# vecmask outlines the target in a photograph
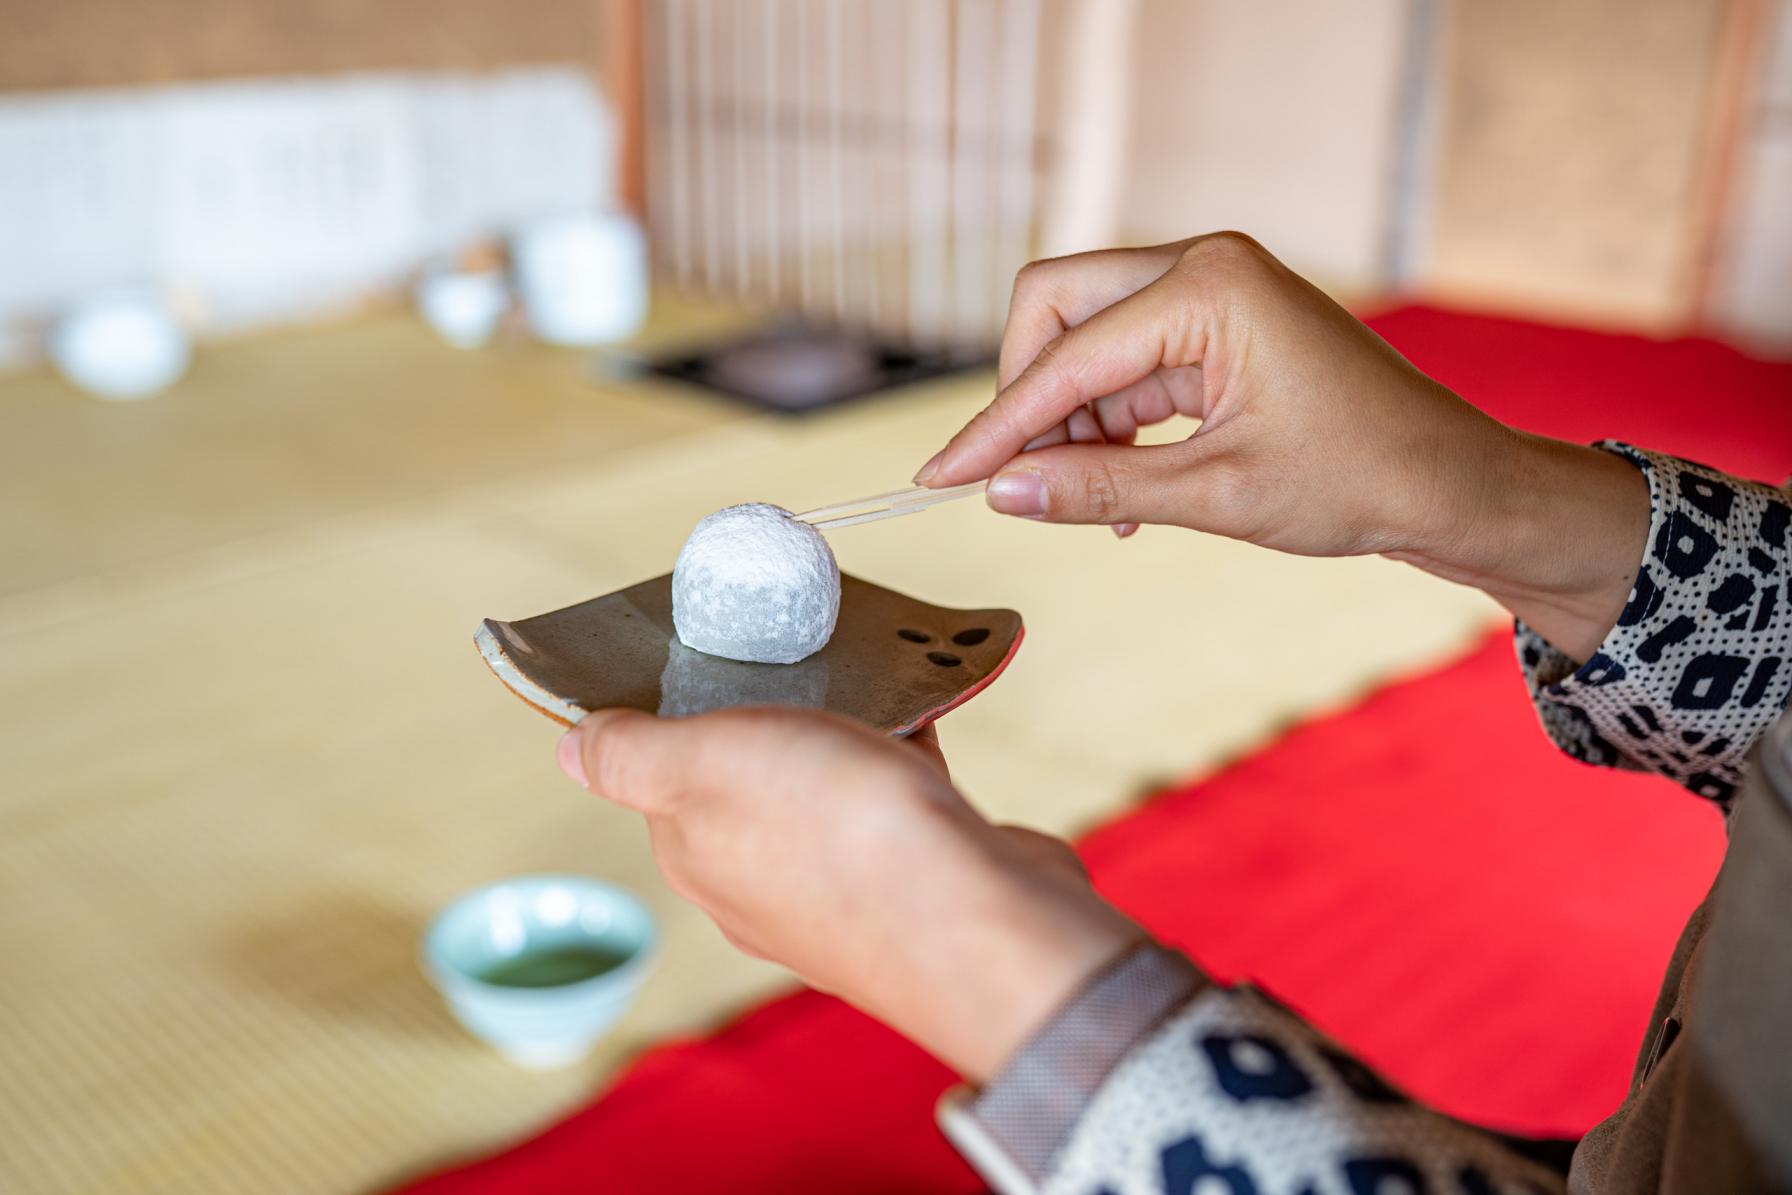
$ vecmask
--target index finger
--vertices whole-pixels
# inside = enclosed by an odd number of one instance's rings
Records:
[[[1180,280],[1172,273],[1097,313],[1046,345],[1020,375],[948,442],[926,484],[947,487],[989,477],[1033,440],[1066,418],[1075,409],[1148,377],[1161,366],[1199,364],[1206,341]]]
[[[1017,272],[1000,347],[997,381],[998,389],[1008,386],[1048,343],[1103,309],[1142,288],[1171,268],[1187,244],[1177,242],[1148,247],[1098,250],[1032,262]]]

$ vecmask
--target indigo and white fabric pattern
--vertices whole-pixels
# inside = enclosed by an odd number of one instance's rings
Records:
[[[1475,1195],[1561,1192],[1565,1176],[1508,1148],[1500,1139],[1412,1102],[1300,1019],[1251,987],[1206,988],[1119,1066],[1093,1100],[1041,1190],[1046,1195]]]
[[[1030,1182],[1036,1183],[1051,1167],[1053,1158],[1115,1066],[1210,981],[1183,955],[1147,940],[1099,970],[1027,1042],[969,1105],[975,1128]],[[948,1123],[947,1109],[942,1108],[942,1128],[957,1141],[959,1125]]]
[[[1645,554],[1624,611],[1605,642],[1584,664],[1571,659],[1520,622],[1516,631],[1518,656],[1546,732],[1565,752],[1587,763],[1656,771],[1729,810],[1750,746],[1786,707],[1792,684],[1792,508],[1786,492],[1729,476],[1701,465],[1607,440],[1598,446],[1623,456],[1644,472],[1651,493],[1651,522]]]
[[[1412,1102],[1301,1019],[1253,988],[1205,986],[1124,1055],[1100,1085],[1042,1176],[1033,1164],[1000,1189],[1066,1195],[1279,1195],[1560,1192],[1566,1184],[1562,1169],[1533,1160],[1550,1153],[1458,1121]],[[1565,752],[1588,763],[1657,771],[1728,810],[1754,742],[1786,707],[1792,689],[1792,505],[1786,492],[1667,456],[1607,441],[1599,447],[1624,456],[1645,474],[1651,495],[1651,521],[1645,553],[1618,624],[1587,662],[1571,660],[1521,623],[1516,628],[1518,656],[1545,730]],[[1081,1014],[1074,1000],[1054,1018],[1067,1035]]]

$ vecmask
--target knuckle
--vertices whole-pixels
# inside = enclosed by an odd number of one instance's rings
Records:
[[[1227,229],[1217,232],[1210,239],[1213,251],[1237,260],[1252,261],[1260,260],[1265,252],[1262,246],[1256,239],[1240,231]]]
[[[1027,262],[1016,273],[1012,289],[1012,305],[1018,307],[1025,301],[1029,302],[1041,297],[1048,288],[1052,262],[1049,258]]]
[[[597,791],[614,799],[638,798],[634,781],[637,770],[633,761],[633,755],[621,738],[612,732],[601,737],[595,748],[587,751],[589,769],[593,785]]]
[[[1182,252],[1181,261],[1186,266],[1200,270],[1225,269],[1246,269],[1261,266],[1268,255],[1259,242],[1244,233],[1232,230],[1224,230],[1198,238]]]
[[[1199,501],[1204,519],[1226,533],[1249,539],[1256,533],[1262,505],[1255,482],[1248,469],[1239,467],[1230,462],[1212,461],[1199,466]]]
[[[1041,348],[1028,368],[1040,381],[1053,388],[1067,386],[1075,381],[1067,353],[1070,334],[1066,333],[1052,339]]]
[[[1042,260],[1035,260],[1023,264],[1015,274],[1014,290],[1019,291],[1036,286],[1040,283],[1046,262]]]
[[[630,712],[612,716],[585,741],[583,754],[588,776],[594,789],[609,798],[642,808],[662,803],[668,795],[666,790],[675,780],[665,765],[660,726],[648,715]]]
[[[1114,471],[1108,463],[1102,462],[1092,467],[1084,476],[1082,481],[1083,499],[1087,512],[1101,522],[1111,521],[1117,516],[1120,506],[1120,488]]]
[[[1202,502],[1209,507],[1228,511],[1248,504],[1246,490],[1246,474],[1226,459],[1200,460],[1200,453],[1184,449],[1184,468],[1199,477]]]

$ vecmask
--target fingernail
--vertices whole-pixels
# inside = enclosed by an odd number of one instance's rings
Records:
[[[1123,540],[1134,534],[1140,528],[1138,523],[1111,524],[1110,529],[1117,539]]]
[[[562,771],[582,788],[589,788],[582,755],[582,739],[579,726],[575,725],[562,736],[556,747],[556,759]]]
[[[1047,507],[1047,497],[1043,479],[1038,473],[1028,470],[1015,470],[999,474],[990,481],[986,489],[988,506],[1001,513],[1024,516],[1044,515]]]
[[[915,485],[924,485],[928,482],[937,474],[944,450],[939,451],[925,463],[913,479]]]

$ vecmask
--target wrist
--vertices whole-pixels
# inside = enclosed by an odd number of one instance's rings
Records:
[[[1392,554],[1446,579],[1480,588],[1569,655],[1584,660],[1601,642],[1622,611],[1645,549],[1650,518],[1648,483],[1632,464],[1604,450],[1500,428],[1501,436],[1482,445],[1452,503],[1439,504],[1442,516],[1423,550]]]
[[[1610,632],[1624,608],[1646,550],[1651,511],[1648,481],[1631,462],[1599,448],[1525,435],[1508,507],[1512,527],[1483,590],[1578,662],[1588,659]]]
[[[1142,929],[1082,883],[1059,883],[1051,876],[1007,875],[994,878],[982,893],[968,902],[952,934],[951,948],[935,954],[934,972],[924,987],[929,996],[898,1029],[935,1054],[974,1085],[984,1083],[1092,975],[1147,937]]]
[[[1531,492],[1522,479],[1536,467],[1527,461],[1532,449],[1528,436],[1489,418],[1463,403],[1450,412],[1460,417],[1432,429],[1432,433],[1411,453],[1423,463],[1418,480],[1407,479],[1395,497],[1407,510],[1400,550],[1387,554],[1457,582],[1479,583],[1506,567],[1516,526],[1529,521]]]

